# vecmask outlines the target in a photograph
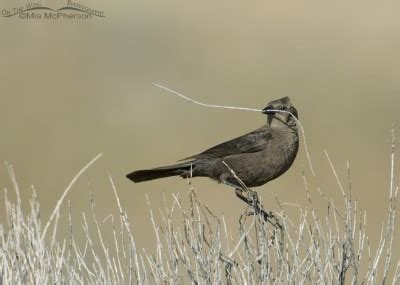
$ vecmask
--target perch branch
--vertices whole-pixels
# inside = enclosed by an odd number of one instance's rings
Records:
[[[97,160],[104,154],[100,153],[94,158],[84,167],[83,167],[73,179],[65,190],[64,192],[58,201],[50,217],[45,226],[41,236],[41,240],[44,240],[47,231],[51,223],[54,218],[59,212],[60,207],[63,201],[70,190],[79,177]]]

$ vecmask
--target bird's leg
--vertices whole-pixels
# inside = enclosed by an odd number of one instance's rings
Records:
[[[224,179],[221,179],[221,183],[222,183],[228,186],[235,188],[235,189],[240,188],[240,190],[243,190],[241,187],[233,183],[231,183]]]
[[[247,191],[243,188],[235,184],[229,182],[225,180],[222,180],[222,183],[228,186],[235,188],[235,192],[237,197],[248,204],[249,202],[248,198],[242,193]]]

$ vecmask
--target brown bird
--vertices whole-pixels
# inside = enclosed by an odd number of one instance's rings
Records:
[[[260,186],[278,177],[287,171],[293,163],[298,151],[299,143],[298,131],[295,118],[293,118],[291,114],[297,118],[297,110],[291,105],[289,97],[285,97],[271,102],[261,112],[267,115],[267,121],[265,125],[249,133],[225,142],[211,148],[199,154],[183,159],[184,162],[169,166],[160,167],[152,169],[135,171],[127,175],[127,178],[135,182],[141,182],[161,178],[173,176],[180,176],[184,178],[193,177],[208,177],[219,182],[241,189],[240,182],[231,174],[230,167],[247,187],[255,187]],[[276,110],[287,111],[285,112],[277,112]]]

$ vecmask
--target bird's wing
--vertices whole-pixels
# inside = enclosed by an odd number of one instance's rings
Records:
[[[182,160],[192,159],[215,158],[220,158],[231,155],[243,153],[251,153],[260,151],[264,149],[272,137],[271,132],[264,127],[258,129],[249,133],[225,142],[208,149],[201,153],[184,159]]]

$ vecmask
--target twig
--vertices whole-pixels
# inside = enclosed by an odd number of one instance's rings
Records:
[[[81,175],[97,160],[104,154],[100,153],[88,163],[85,167],[81,169],[78,173],[73,179],[65,190],[61,197],[58,201],[48,221],[45,226],[41,236],[41,241],[45,238],[47,230],[50,225],[52,221],[59,211],[59,209],[64,199],[74,184]]]
[[[229,109],[242,110],[249,111],[260,112],[263,110],[258,109],[243,107],[226,106],[220,105],[215,105],[203,103],[190,98],[180,93],[168,88],[156,83],[151,83],[151,84],[164,90],[172,93],[192,103],[194,103],[205,107],[220,108]]]

